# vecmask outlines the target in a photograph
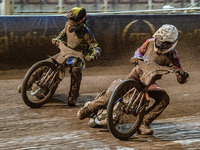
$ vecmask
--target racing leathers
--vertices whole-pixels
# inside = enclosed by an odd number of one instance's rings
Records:
[[[150,86],[148,90],[149,97],[153,98],[156,102],[155,103],[152,107],[148,109],[148,111],[144,118],[141,126],[139,130],[140,134],[153,134],[153,130],[148,129],[147,127],[149,127],[153,120],[157,118],[163,111],[168,105],[170,101],[169,97],[165,90],[161,88],[155,83]],[[86,107],[81,108],[78,112],[77,115],[79,119],[83,119],[90,116],[91,114],[96,112],[101,109],[105,108],[106,104],[107,105],[111,95],[116,86],[120,84],[123,80],[118,79],[120,80],[117,80],[113,81],[107,90],[102,92],[100,97],[99,95],[95,100],[90,103],[88,103]],[[149,54],[151,50],[154,53],[156,53],[154,49],[155,41],[154,37],[150,39],[147,39],[143,45],[136,50],[134,55],[133,58],[146,59],[148,58],[144,58],[144,56],[155,61],[154,57],[153,59],[152,57],[151,59],[152,55],[146,56],[147,50]],[[174,48],[173,50],[165,54],[167,57],[169,61],[163,63],[162,65],[163,61],[158,59],[155,59],[160,61],[157,62],[160,65],[170,66],[173,65],[174,69],[177,70],[182,70],[181,67],[180,60],[177,52]],[[140,77],[140,75],[136,66],[125,79],[141,78]],[[163,55],[157,54],[155,55],[159,56]],[[142,129],[142,127],[145,127],[145,130]]]
[[[66,45],[67,47],[72,48],[72,49],[77,51],[82,52],[84,59],[77,58],[73,57],[68,58],[66,63],[70,66],[71,82],[70,90],[69,92],[68,103],[70,106],[74,106],[76,103],[76,101],[79,96],[79,91],[82,78],[82,74],[81,72],[85,64],[85,62],[97,59],[101,56],[102,51],[94,36],[90,31],[86,25],[84,25],[77,30],[73,32],[72,32],[69,30],[70,26],[68,22],[66,22],[65,27],[58,36],[58,37],[52,40],[52,43],[56,43],[57,40],[59,40],[63,41]],[[57,56],[56,54],[55,58]]]

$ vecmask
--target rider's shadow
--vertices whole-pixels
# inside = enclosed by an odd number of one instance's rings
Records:
[[[49,99],[48,103],[43,106],[44,107],[53,107],[66,106],[64,107],[68,106],[68,96],[65,94],[55,94],[54,96]],[[77,100],[76,107],[83,107],[86,102],[88,101],[92,101],[95,97],[95,95],[80,95],[80,96]]]
[[[154,134],[152,135],[143,135],[135,134],[126,141],[143,142],[154,141],[152,142],[161,141],[168,141],[175,142],[181,144],[189,144],[197,142],[199,143],[200,141],[200,123],[198,123],[198,117],[197,117],[195,122],[190,122],[186,120],[178,119],[177,121],[173,121],[177,118],[172,119],[172,121],[165,121],[165,119],[159,120],[160,121],[155,121],[155,123],[152,123],[151,127],[154,131]],[[109,129],[106,127],[102,127],[98,129],[98,132],[109,132]],[[195,118],[189,118],[191,119],[195,120]]]
[[[186,149],[188,148],[195,149],[195,147],[198,149],[200,142],[200,127],[198,121],[196,123],[182,122],[182,121],[176,118],[175,119],[171,121],[172,120],[169,121],[165,119],[159,120],[152,123],[151,127],[154,131],[154,135],[143,135],[135,134],[127,140],[120,140],[115,138],[110,134],[108,129],[105,128],[97,129],[98,132],[102,132],[102,135],[107,136],[107,139],[110,139],[111,143],[114,141],[119,144],[119,145],[125,149],[177,149]],[[178,120],[178,122],[174,121],[176,119]]]
[[[57,108],[66,107],[67,105],[67,96],[63,94],[59,94],[61,95],[55,95],[49,99],[47,103],[40,108],[40,109],[44,109],[52,107],[53,108]]]
[[[176,123],[168,122],[160,123],[162,122],[154,122],[156,123],[152,123],[151,127],[154,131],[154,134],[152,135],[141,135],[135,134],[129,139],[126,141],[139,142],[159,142],[163,141],[174,142],[178,144],[184,145],[185,144],[189,145],[190,144],[194,144],[195,142],[200,143],[200,128],[199,123],[181,122]]]
[[[186,119],[187,122],[183,121],[175,122],[174,124],[174,121],[170,122],[158,123],[154,123],[152,124],[152,128],[154,131],[154,135],[155,137],[171,141],[174,141],[178,143],[191,143],[197,141],[195,142],[200,142],[200,123],[194,122],[189,121],[192,120],[195,121],[191,118],[188,118],[188,122]]]

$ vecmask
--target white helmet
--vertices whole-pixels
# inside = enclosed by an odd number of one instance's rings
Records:
[[[160,51],[163,55],[164,54],[172,50],[176,45],[178,41],[178,31],[176,27],[172,25],[166,24],[165,24],[157,30],[153,36],[155,39],[155,45],[156,51]]]

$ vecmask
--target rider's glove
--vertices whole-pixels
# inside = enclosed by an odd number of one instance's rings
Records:
[[[177,75],[177,81],[181,84],[182,84],[186,83],[189,77],[189,74],[185,71],[181,70],[177,70],[179,71],[176,71]]]
[[[58,39],[57,38],[53,38],[52,40],[52,44],[58,45]]]
[[[96,59],[98,59],[101,55],[102,51],[101,48],[97,47],[94,47],[93,49],[93,53],[90,55],[92,56]]]
[[[102,48],[96,47],[93,48],[93,53],[90,55],[85,56],[85,59],[87,62],[98,59],[101,55],[102,50],[100,49]]]
[[[94,56],[90,56],[89,55],[85,56],[86,63],[87,62],[94,60],[96,58]]]
[[[144,60],[140,57],[136,57],[138,58],[132,57],[130,61],[131,61],[132,64],[137,65],[139,60]]]

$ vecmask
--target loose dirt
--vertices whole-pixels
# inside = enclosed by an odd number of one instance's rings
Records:
[[[110,67],[97,67],[85,68],[83,71],[83,78],[80,91],[81,95],[78,100],[77,107],[70,107],[66,104],[70,79],[68,75],[63,80],[54,96],[49,103],[38,109],[32,109],[25,105],[22,100],[21,95],[17,93],[16,88],[20,84],[27,69],[0,71],[0,115],[0,149],[63,149],[67,150],[86,149],[126,149],[130,150],[139,149],[191,149],[199,149],[200,145],[200,105],[200,95],[199,72],[200,70],[198,66],[191,68],[190,64],[183,63],[183,67],[190,73],[190,79],[187,84],[179,85],[174,74],[166,75],[163,79],[158,82],[160,86],[166,90],[170,96],[171,100],[171,103],[163,113],[151,126],[154,131],[154,136],[148,136],[134,135],[129,141],[121,141],[113,137],[107,128],[91,128],[87,126],[88,119],[83,120],[79,120],[76,116],[78,109],[83,106],[86,101],[93,100],[98,93],[107,88],[110,83],[114,80],[125,76],[131,71],[132,67],[131,65],[118,67],[114,66]]]

